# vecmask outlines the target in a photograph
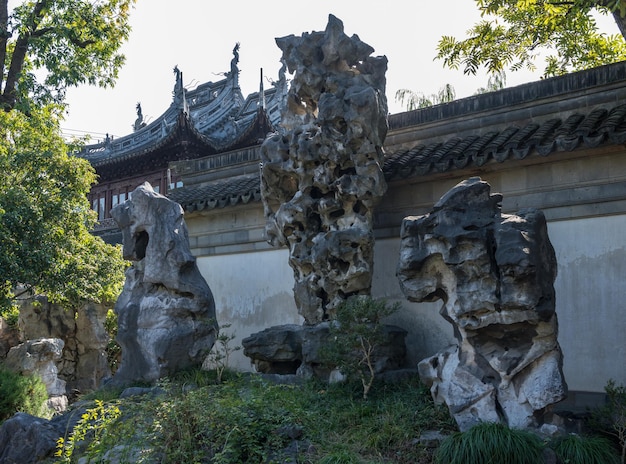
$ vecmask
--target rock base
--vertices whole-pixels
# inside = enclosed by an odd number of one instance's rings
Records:
[[[254,334],[242,340],[245,355],[250,358],[257,371],[264,374],[295,375],[305,378],[317,378],[327,381],[332,379],[336,369],[325,361],[321,355],[322,347],[329,344],[330,332],[330,323],[325,322],[312,326],[288,325],[274,326]],[[385,325],[384,330],[386,341],[375,354],[377,373],[397,370],[404,366],[406,355],[405,339],[407,332],[403,329],[390,325]]]

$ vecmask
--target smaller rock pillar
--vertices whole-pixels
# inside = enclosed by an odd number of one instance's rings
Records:
[[[523,428],[537,426],[542,412],[566,396],[567,388],[562,371],[562,354],[557,339],[558,328],[553,285],[557,270],[556,257],[548,236],[545,217],[541,211],[527,208],[513,215],[500,214],[501,194],[490,194],[490,185],[479,178],[472,178],[459,184],[444,195],[428,215],[404,218],[402,225],[400,258],[397,273],[402,290],[409,300],[417,302],[443,300],[441,315],[452,324],[458,343],[419,364],[420,377],[428,384],[436,401],[446,403],[462,431],[482,421],[502,422],[512,427]]]

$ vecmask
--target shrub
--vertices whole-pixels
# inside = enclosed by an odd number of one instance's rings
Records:
[[[455,432],[443,441],[435,454],[434,460],[435,464],[522,464],[543,464],[543,443],[536,435],[522,430],[509,428],[505,425],[497,423],[481,423],[464,432]]]
[[[553,449],[560,460],[564,463],[605,464],[619,464],[619,459],[610,441],[602,437],[594,436],[584,436],[572,434],[554,439],[549,445]]]
[[[229,367],[230,356],[236,351],[241,350],[241,346],[232,346],[231,343],[236,337],[235,333],[228,334],[223,330],[231,327],[231,324],[223,324],[214,346],[208,356],[207,362],[215,369],[217,377],[217,383],[222,383],[224,371]]]
[[[109,340],[106,349],[107,360],[112,373],[113,374],[117,371],[121,358],[121,346],[117,343],[116,339],[118,327],[117,326],[117,316],[113,310],[109,309],[106,316],[105,323],[105,329],[109,336]]]
[[[592,412],[590,423],[591,427],[597,431],[607,435],[616,440],[621,449],[621,463],[626,464],[626,387],[623,385],[617,385],[614,380],[609,380],[605,386],[606,398],[606,404],[602,407],[598,408]]]
[[[375,364],[377,351],[386,340],[382,319],[390,315],[399,309],[400,304],[389,305],[383,300],[375,300],[369,297],[352,296],[338,306],[335,323],[330,326],[331,342],[321,353],[326,362],[339,368],[341,372],[349,378],[359,378],[363,388],[363,399],[367,399],[376,375]]]
[[[358,464],[363,461],[359,460],[359,456],[352,452],[347,450],[337,450],[339,451],[334,451],[320,459],[318,464]]]
[[[159,382],[164,392],[153,396],[130,397],[114,400],[107,388],[107,401],[94,401],[94,406],[77,406],[71,414],[83,415],[74,430],[69,429],[58,442],[57,460],[61,462],[122,463],[157,462],[161,463],[262,464],[292,462],[337,464],[392,462],[398,464],[430,463],[432,451],[414,442],[424,430],[452,431],[455,425],[446,408],[435,405],[428,389],[415,378],[382,384],[372,391],[368,401],[361,401],[353,395],[362,388],[356,381],[328,385],[313,379],[294,385],[273,384],[253,374],[237,374],[227,371],[223,383],[215,384],[215,372],[196,369],[177,373],[173,378]],[[193,384],[198,388],[186,389],[188,384]],[[102,389],[97,393],[102,398]]]
[[[89,439],[85,450],[88,456],[93,457],[99,456],[103,451],[112,446],[112,443],[106,441],[111,426],[121,415],[121,411],[117,404],[106,404],[102,401],[96,399],[94,408],[87,409],[72,431],[69,437],[60,437],[57,441],[57,449],[54,455],[60,458],[59,462],[68,464],[72,462],[72,458],[75,450],[78,444],[84,443]]]
[[[5,306],[0,306],[0,317],[4,319],[8,326],[13,329],[16,329],[18,325],[18,321],[20,312],[18,306],[14,304],[8,304]]]
[[[42,417],[47,415],[47,411],[46,402],[48,398],[46,387],[40,376],[36,375],[25,376],[0,367],[0,423],[18,412],[23,412]]]
[[[156,410],[153,430],[163,454],[160,462],[169,463],[189,462],[236,463],[266,463],[273,450],[281,450],[289,442],[284,436],[277,432],[281,427],[296,424],[297,420],[289,411],[280,407],[272,407],[266,402],[267,396],[280,396],[284,387],[260,383],[242,387],[239,383],[226,383],[220,385],[194,390],[181,397],[172,397],[160,403]]]

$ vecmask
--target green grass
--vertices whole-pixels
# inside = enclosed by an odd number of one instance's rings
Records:
[[[163,383],[166,394],[154,397],[139,397],[122,400],[112,399],[110,390],[90,396],[94,399],[109,401],[121,410],[121,416],[105,431],[101,431],[98,445],[89,449],[92,462],[97,462],[114,446],[125,445],[141,452],[133,452],[134,462],[187,463],[252,463],[280,462],[278,453],[293,441],[291,430],[296,432],[299,448],[299,463],[431,463],[431,452],[415,443],[423,430],[453,431],[455,426],[445,407],[434,405],[428,391],[417,379],[396,385],[377,383],[366,401],[362,399],[361,385],[357,382],[331,386],[312,381],[299,385],[280,385],[267,382],[255,375],[240,375],[227,372],[222,383],[217,383],[215,374],[201,371],[187,371]]]
[[[574,464],[578,463],[591,464],[619,464],[620,460],[610,441],[602,437],[597,436],[567,435],[554,440],[549,444],[563,464]]]
[[[591,437],[567,436],[547,443],[529,432],[510,429],[501,424],[483,423],[463,433],[458,432],[446,408],[434,404],[428,391],[416,378],[395,384],[376,382],[367,400],[363,400],[361,382],[329,385],[313,381],[297,385],[280,385],[263,380],[260,376],[226,371],[220,383],[215,372],[188,370],[158,384],[163,394],[118,399],[119,390],[105,389],[88,396],[97,408],[86,410],[94,418],[83,423],[80,432],[84,437],[97,436],[97,443],[83,443],[61,462],[74,463],[82,456],[88,455],[92,463],[113,461],[122,463],[169,463],[246,464],[282,462],[280,451],[297,442],[299,464],[318,464],[543,464],[543,453],[546,446],[552,448],[562,464],[613,464],[616,453],[609,442]],[[417,439],[426,430],[439,430],[449,435],[436,451],[421,446]],[[118,409],[122,413],[117,417],[107,413]],[[102,420],[111,416],[105,427]],[[67,444],[71,437],[69,433],[64,438]]]

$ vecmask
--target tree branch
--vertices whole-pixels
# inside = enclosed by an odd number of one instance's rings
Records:
[[[16,101],[16,86],[18,79],[22,72],[30,41],[33,33],[35,33],[40,22],[44,15],[49,3],[51,0],[40,0],[35,5],[28,19],[26,31],[19,35],[16,42],[5,84],[0,100],[0,105],[5,111],[9,111],[14,108]],[[0,0],[4,3],[8,0]]]
[[[31,37],[36,38],[41,37],[45,35],[53,32],[57,32],[57,35],[65,37],[71,43],[78,48],[85,48],[89,45],[97,43],[98,42],[94,39],[79,40],[75,35],[71,29],[58,29],[55,27],[45,27],[37,30],[31,33]]]

